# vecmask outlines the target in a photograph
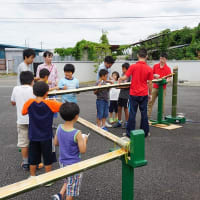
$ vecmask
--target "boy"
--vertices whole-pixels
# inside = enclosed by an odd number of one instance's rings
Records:
[[[72,103],[66,102],[60,108],[60,114],[65,123],[59,126],[57,130],[54,142],[55,142],[55,145],[59,146],[60,156],[59,155],[60,166],[63,167],[74,164],[78,162],[80,162],[81,158],[80,157],[80,153],[85,153],[87,144],[88,136],[84,135],[81,134],[81,131],[74,128],[74,125],[78,119],[80,110],[78,105],[76,103]],[[66,200],[73,200],[73,197],[78,196],[82,177],[82,173],[78,174],[65,178],[65,182],[62,188],[58,194],[52,196],[52,200],[59,200],[64,199],[65,191],[66,193]]]
[[[130,89],[130,98],[129,96],[130,110],[129,117],[126,132],[127,136],[130,137],[130,131],[135,130],[135,126],[136,120],[135,120],[138,107],[138,105],[141,113],[141,118],[140,129],[143,129],[145,133],[146,138],[149,134],[149,126],[147,114],[147,107],[148,99],[151,101],[153,72],[151,67],[149,67],[146,63],[147,55],[147,51],[144,49],[140,49],[137,56],[138,56],[138,62],[135,64],[131,65],[124,76],[119,79],[122,80],[127,80],[132,74],[132,79]]]
[[[118,102],[118,122],[113,125],[113,128],[121,127],[122,125],[122,108],[124,107],[125,118],[125,122],[123,127],[121,128],[126,128],[127,126],[129,114],[128,107],[129,92],[129,88],[131,87],[123,87],[125,88],[121,88],[120,91]],[[123,77],[126,73],[130,65],[129,63],[125,63],[123,64],[122,65],[122,75]],[[131,81],[131,77],[130,77],[126,80],[122,82],[129,82]]]
[[[99,90],[94,91],[94,94],[98,95],[97,96],[96,104],[97,112],[97,126],[103,128],[101,129],[107,130],[106,125],[105,127],[106,119],[108,116],[108,109],[109,93],[109,89],[103,89]],[[106,83],[108,75],[108,71],[104,69],[101,69],[99,73],[99,77],[100,77],[96,84],[96,85],[100,86],[102,85],[106,85]]]
[[[28,147],[29,143],[28,136],[28,129],[29,119],[27,114],[27,116],[23,116],[21,113],[24,103],[31,98],[34,98],[33,92],[33,88],[32,88],[34,81],[34,77],[32,72],[28,71],[24,71],[20,73],[20,81],[21,85],[17,86],[15,86],[12,92],[11,99],[11,103],[14,107],[16,104],[17,112],[17,126],[18,138],[18,142],[17,146],[20,148],[21,148],[22,159],[23,161],[21,165],[24,170],[27,171],[29,170],[28,157]]]
[[[108,80],[112,77],[110,77],[111,75],[111,68],[115,61],[112,56],[106,56],[103,63],[100,64],[97,71],[97,81],[98,81],[100,77],[99,78],[99,74],[100,70],[104,69],[108,71],[107,81]]]
[[[171,74],[171,70],[169,66],[168,68],[166,61],[167,63],[167,54],[163,52],[160,56],[160,63],[154,65],[153,68],[153,72],[155,80],[156,79],[164,77],[162,76],[166,76],[170,74]],[[159,88],[158,84],[154,83],[153,85],[152,96],[152,101],[149,101],[148,104],[148,119],[152,118],[151,117],[152,109],[157,97],[158,97],[158,88]],[[167,85],[163,85],[163,115],[164,113],[164,107],[165,109],[164,103],[165,105],[166,89]],[[170,82],[171,80],[171,78],[167,78],[167,82]]]
[[[36,55],[34,50],[29,48],[27,50],[26,48],[23,52],[23,57],[24,61],[18,66],[18,72],[17,81],[17,85],[20,85],[20,73],[23,71],[32,71],[30,65],[31,64],[32,64],[34,59]]]
[[[44,68],[40,70],[39,75],[40,78],[39,81],[42,81],[48,84],[48,80],[50,73],[48,69]],[[57,87],[53,87],[48,90],[50,91],[55,90],[60,88]]]
[[[79,88],[79,80],[73,77],[74,71],[75,73],[75,68],[73,64],[67,64],[64,66],[64,70],[65,78],[64,78],[60,80],[58,85],[59,89],[64,89],[62,90],[71,89],[75,89]],[[77,103],[77,99],[76,94],[64,94],[66,95],[62,95],[62,100],[63,104],[65,102],[72,102]]]
[[[36,167],[41,161],[41,156],[42,154],[45,167],[45,171],[47,172],[51,171],[52,163],[53,162],[52,145],[53,129],[52,131],[53,116],[55,112],[58,112],[61,105],[61,103],[51,100],[45,100],[48,94],[49,87],[44,81],[39,81],[34,84],[33,88],[33,92],[36,97],[35,99],[29,99],[24,105],[22,112],[23,115],[29,114],[29,154],[30,172],[31,176],[35,176]]]

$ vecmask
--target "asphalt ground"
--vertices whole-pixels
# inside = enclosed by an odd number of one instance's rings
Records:
[[[178,88],[178,112],[184,113],[187,119],[192,121],[185,124],[181,128],[170,131],[154,127],[150,127],[151,137],[146,139],[146,157],[149,165],[135,169],[134,187],[135,195],[135,200],[200,200],[200,101],[200,87],[190,87],[184,86]],[[25,179],[29,176],[29,172],[25,172],[20,168],[21,156],[16,146],[17,140],[16,117],[16,109],[10,105],[10,98],[13,87],[16,82],[16,77],[9,77],[5,78],[0,78],[0,149],[0,187]],[[80,195],[77,199],[86,200],[117,200],[121,199],[121,160],[115,160],[115,161],[99,166],[84,172]],[[89,139],[87,153],[83,156],[83,160],[108,152],[110,148],[114,147],[113,143],[91,131]],[[50,187],[42,187],[18,196],[11,199],[19,200],[45,200],[50,199],[51,195],[59,191],[64,181],[60,180]],[[95,97],[92,92],[78,94],[78,100],[81,111],[80,116],[89,121],[95,123],[96,114],[95,101]],[[166,105],[166,114],[171,113],[171,87],[169,87],[167,92]],[[114,129],[110,128],[109,131],[121,137],[124,130],[120,128]],[[89,129],[77,124],[76,127],[82,130],[83,133],[88,133]],[[60,117],[54,121],[57,124],[64,123]],[[155,119],[157,110],[155,104],[153,112],[153,116]],[[140,116],[138,111],[137,120],[137,125],[139,125]],[[44,169],[37,171],[37,174],[44,173]],[[58,168],[58,162],[53,165],[54,169]]]

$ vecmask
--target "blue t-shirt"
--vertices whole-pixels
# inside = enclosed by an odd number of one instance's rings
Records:
[[[79,80],[73,77],[74,78],[70,79],[64,78],[60,80],[58,85],[60,89],[63,89],[65,85],[66,87],[67,85],[67,89],[75,89],[79,88]],[[67,101],[70,102],[78,103],[77,102],[77,98],[75,93],[71,93],[73,94],[66,94],[62,95],[62,101],[63,103]]]
[[[108,75],[107,80],[109,80],[109,78],[111,75],[111,68],[106,68],[105,64],[104,66],[104,61],[103,63],[99,65],[97,73],[97,81],[99,81],[99,77],[100,79],[99,74],[99,73],[101,69],[106,69],[108,71]]]
[[[81,158],[80,157],[80,153],[77,141],[76,140],[77,135],[79,132],[80,131],[76,129],[70,130],[65,130],[63,127],[63,125],[59,125],[57,131],[57,136],[59,144],[59,159],[60,163],[64,165],[64,166],[73,164],[79,162],[80,162]]]

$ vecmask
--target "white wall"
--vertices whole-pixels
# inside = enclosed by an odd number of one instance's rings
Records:
[[[70,63],[74,64],[76,70],[74,76],[79,79],[80,82],[96,81],[96,74],[94,71],[94,62],[89,62],[79,61],[65,62],[67,61],[63,62],[55,62],[53,63],[57,66],[59,75],[59,79],[63,77],[64,77],[64,75],[63,68],[66,63]],[[180,67],[179,68],[179,80],[196,81],[200,81],[200,61],[168,61],[167,64],[172,68],[176,66]],[[121,67],[123,63],[128,61],[118,61],[116,62],[115,62],[111,69],[113,71],[118,71],[121,75]],[[148,63],[152,68],[154,64],[160,62],[158,61],[152,61]],[[137,62],[135,61],[131,62],[129,63],[131,64]]]

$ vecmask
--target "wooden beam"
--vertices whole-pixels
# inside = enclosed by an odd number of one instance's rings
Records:
[[[77,93],[91,91],[102,89],[112,88],[115,87],[126,86],[130,86],[131,83],[129,82],[125,83],[115,84],[110,84],[106,85],[98,86],[85,87],[76,89],[62,90],[58,90],[50,91],[48,94],[49,96],[60,95],[64,94]]]
[[[0,188],[0,198],[1,200],[10,198],[16,196],[20,194],[34,189],[38,187],[53,181],[55,181],[77,173],[94,167],[100,165],[118,158],[126,154],[126,151],[122,149],[118,149],[118,150],[97,156],[87,160],[82,161],[78,163],[64,167],[38,176],[32,177],[16,183],[6,186]]]
[[[125,139],[119,137],[115,135],[110,132],[106,131],[90,122],[80,117],[79,117],[77,122],[89,128],[97,133],[102,136],[112,141],[122,147],[125,148],[127,147],[127,142],[128,144],[127,140],[123,140]]]

